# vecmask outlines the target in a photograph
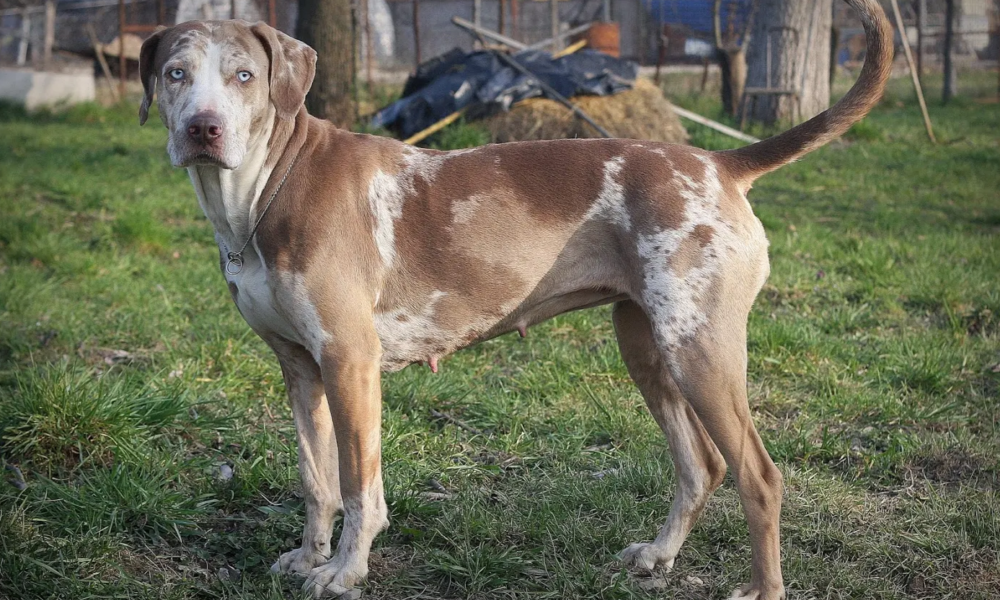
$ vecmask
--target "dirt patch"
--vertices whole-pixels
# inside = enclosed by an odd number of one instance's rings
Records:
[[[935,483],[953,486],[960,484],[974,485],[996,480],[995,465],[991,465],[985,459],[958,448],[953,448],[939,452],[916,457],[908,461],[902,468],[909,473]]]

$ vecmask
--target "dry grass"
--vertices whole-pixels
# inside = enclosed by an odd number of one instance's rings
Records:
[[[662,93],[653,83],[639,78],[633,90],[612,96],[581,96],[573,98],[573,102],[615,137],[650,140],[675,143],[687,143],[688,136],[679,119]],[[601,137],[599,133],[560,104],[552,100],[537,98],[519,103],[508,112],[489,117],[484,122],[494,142],[552,139]]]

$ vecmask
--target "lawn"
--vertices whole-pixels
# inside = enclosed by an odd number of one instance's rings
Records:
[[[109,110],[89,106],[32,118],[8,106],[0,108],[0,463],[0,598],[289,598],[298,583],[267,573],[278,553],[297,545],[303,520],[294,431],[276,359],[240,318],[218,273],[217,248],[184,172],[168,166],[164,131],[155,117],[140,130],[133,106]],[[898,80],[883,105],[842,140],[758,182],[750,198],[771,239],[772,274],[752,313],[749,328],[749,394],[756,424],[786,480],[781,539],[785,579],[791,598],[990,598],[1000,589],[1000,117],[1000,105],[966,99],[930,106],[941,145],[929,145],[905,80]],[[748,532],[731,479],[715,494],[670,573],[630,573],[614,557],[628,543],[652,539],[668,513],[674,477],[666,445],[622,365],[606,307],[564,316],[533,329],[525,341],[512,334],[447,358],[437,376],[418,366],[384,377],[383,476],[393,525],[374,543],[368,598],[720,598],[749,578]],[[697,144],[719,148],[729,142],[688,125]]]

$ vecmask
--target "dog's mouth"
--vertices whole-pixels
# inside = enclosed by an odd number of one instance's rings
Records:
[[[231,169],[235,167],[230,165],[223,157],[209,150],[200,150],[185,157],[174,166],[185,168],[195,166],[213,166],[225,169]]]
[[[209,151],[202,151],[193,156],[188,165],[196,165],[215,166],[226,167],[225,163],[221,157]]]

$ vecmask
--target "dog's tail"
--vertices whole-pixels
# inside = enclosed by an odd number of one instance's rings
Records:
[[[877,0],[845,0],[860,16],[866,33],[867,51],[863,68],[857,81],[844,97],[829,109],[787,131],[746,147],[716,153],[717,157],[735,179],[743,181],[748,185],[761,176],[797,159],[843,134],[850,126],[864,117],[879,101],[891,72],[893,57],[893,30]]]

